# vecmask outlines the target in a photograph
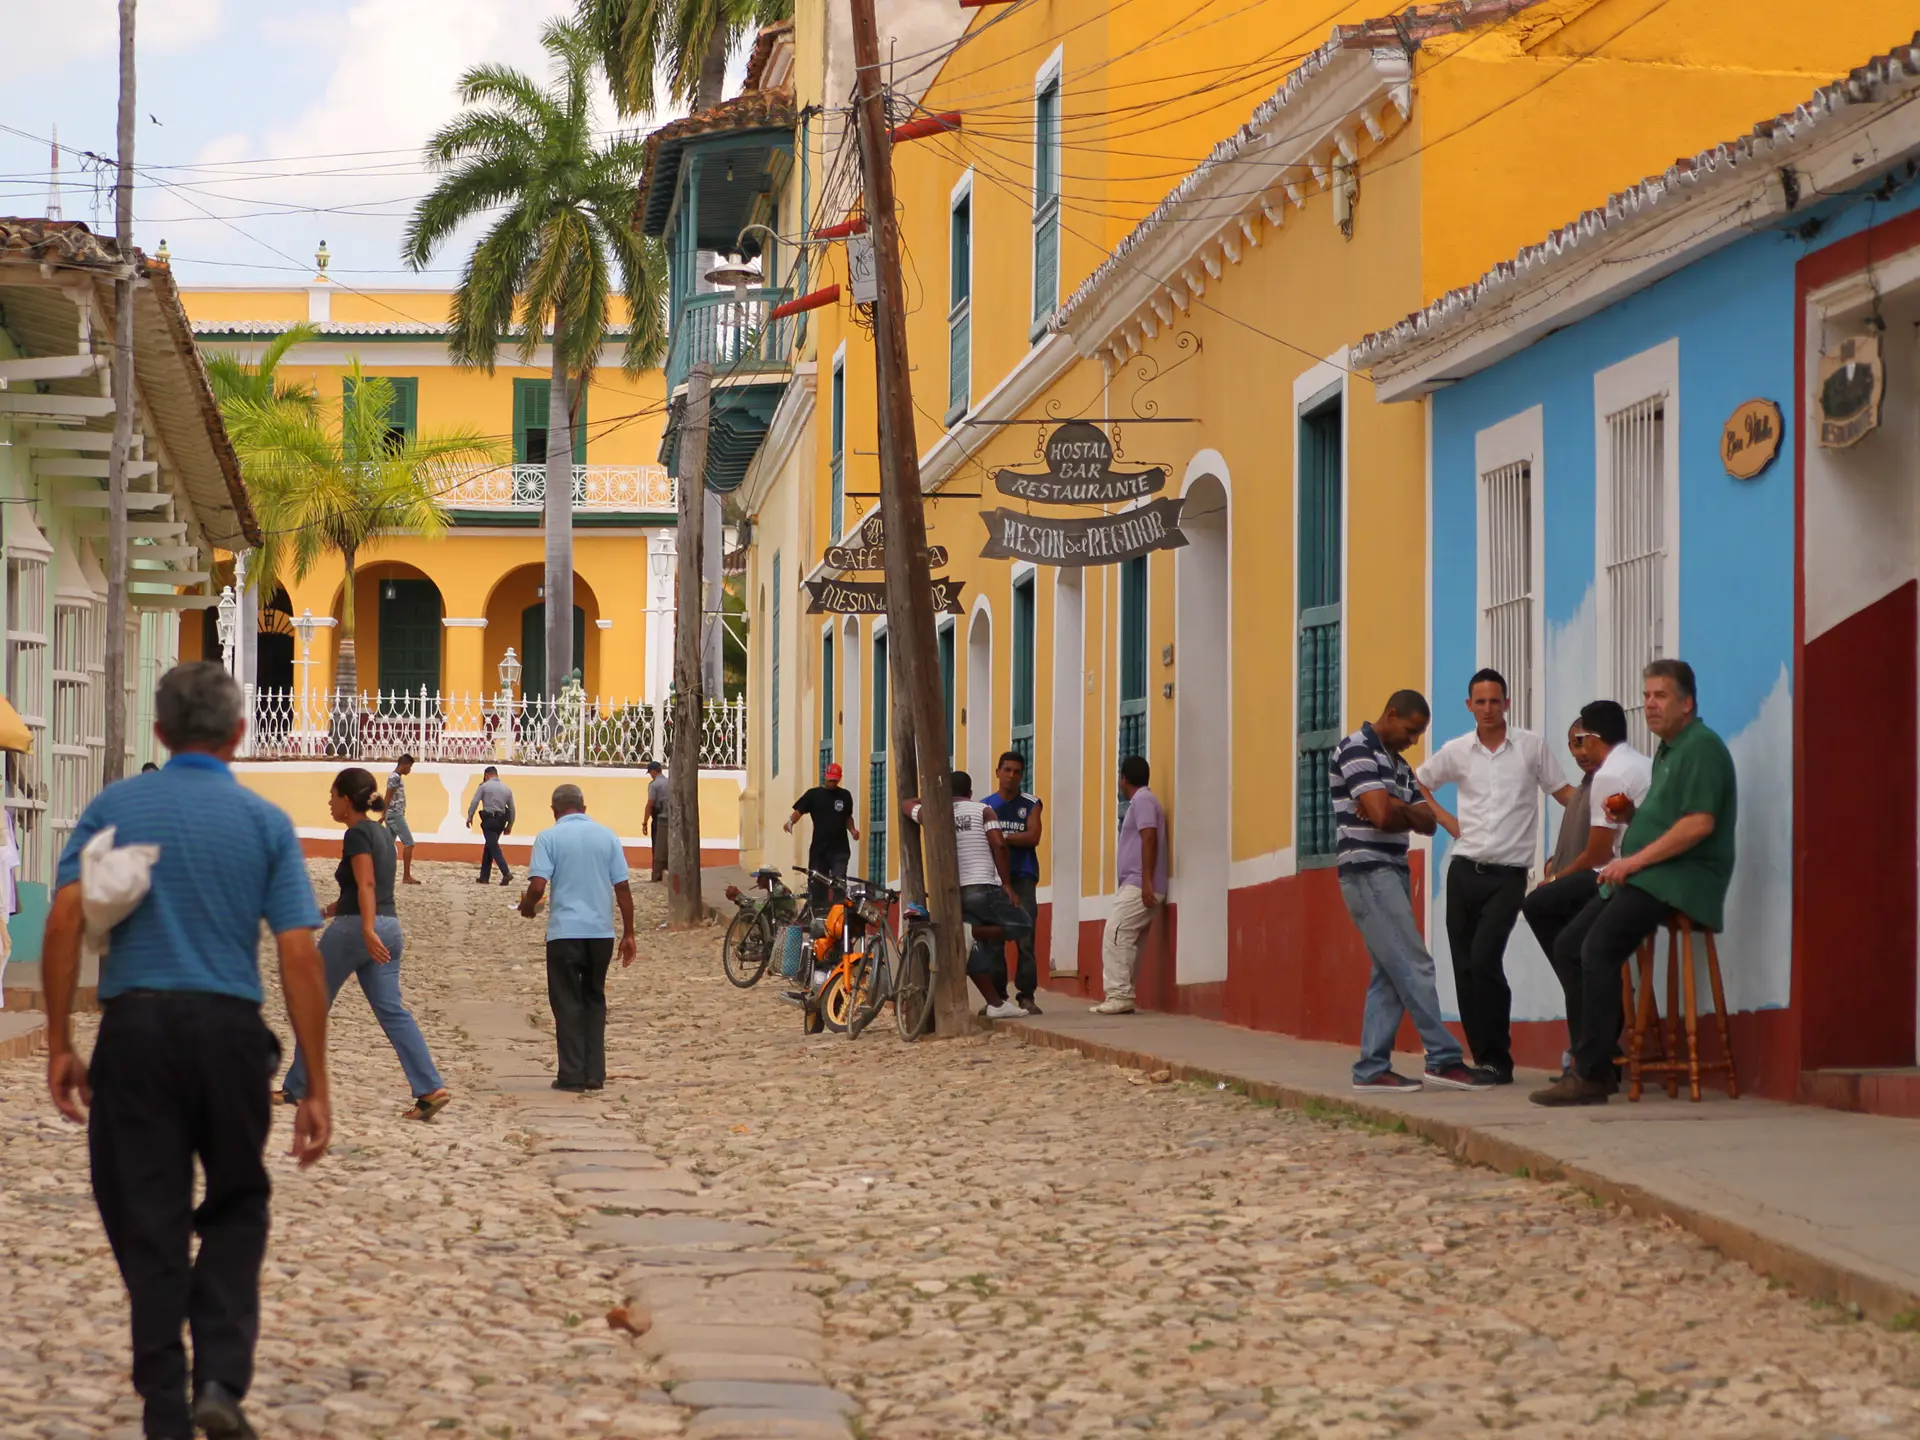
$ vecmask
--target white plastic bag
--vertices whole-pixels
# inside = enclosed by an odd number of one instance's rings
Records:
[[[116,830],[110,825],[90,839],[81,852],[81,894],[84,924],[82,959],[98,959],[106,953],[112,929],[138,907],[150,891],[152,867],[161,854],[159,845],[139,844],[115,848]]]

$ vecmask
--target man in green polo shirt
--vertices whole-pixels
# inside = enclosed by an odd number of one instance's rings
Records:
[[[1660,742],[1654,758],[1651,788],[1631,817],[1619,857],[1600,871],[1600,892],[1560,934],[1553,960],[1562,975],[1578,968],[1584,993],[1581,1033],[1574,1038],[1573,1065],[1558,1080],[1529,1097],[1545,1106],[1604,1104],[1618,1086],[1613,1057],[1622,1025],[1620,968],[1672,910],[1682,911],[1699,927],[1718,932],[1735,861],[1736,777],[1732,759],[1722,738],[1698,719],[1694,671],[1685,661],[1662,659],[1649,664],[1643,672],[1646,719]]]

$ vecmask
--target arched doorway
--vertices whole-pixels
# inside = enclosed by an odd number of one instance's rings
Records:
[[[439,590],[430,579],[384,576],[377,581],[378,649],[378,685],[382,693],[416,695],[421,689],[437,693],[441,679],[442,602]]]
[[[295,686],[295,669],[297,642],[290,599],[284,587],[277,586],[269,600],[259,609],[256,636],[255,681],[259,691],[291,692]]]
[[[1227,908],[1231,847],[1231,638],[1229,512],[1226,487],[1214,474],[1203,472],[1189,484],[1180,524],[1189,544],[1175,552],[1176,606],[1175,770],[1176,842],[1172,846],[1173,882],[1178,900],[1177,984],[1223,981],[1227,976]]]
[[[975,795],[983,798],[994,784],[993,765],[995,737],[992,686],[992,623],[990,611],[983,602],[976,609],[971,621],[967,645],[966,768],[973,776]]]

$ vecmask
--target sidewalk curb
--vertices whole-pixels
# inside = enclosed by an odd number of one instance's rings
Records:
[[[1700,1238],[1717,1251],[1807,1296],[1857,1308],[1864,1316],[1883,1322],[1920,1312],[1920,1292],[1756,1232],[1737,1221],[1714,1214],[1469,1125],[1309,1089],[1254,1080],[1228,1072],[1171,1061],[1140,1051],[1010,1021],[995,1024],[1026,1045],[1076,1052],[1094,1060],[1144,1071],[1170,1071],[1173,1079],[1225,1085],[1242,1095],[1298,1111],[1337,1112],[1425,1138],[1457,1160],[1513,1174],[1523,1170],[1535,1181],[1569,1183],[1642,1218],[1668,1220]]]

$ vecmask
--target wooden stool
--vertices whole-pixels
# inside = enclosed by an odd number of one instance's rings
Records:
[[[1687,1077],[1693,1102],[1700,1101],[1702,1072],[1725,1071],[1728,1097],[1738,1098],[1738,1086],[1714,931],[1696,925],[1686,914],[1673,909],[1661,924],[1668,936],[1667,999],[1665,1016],[1659,1015],[1653,993],[1654,962],[1659,931],[1643,942],[1634,958],[1639,962],[1638,998],[1631,1010],[1632,1030],[1628,1050],[1629,1102],[1641,1098],[1643,1075],[1659,1076],[1670,1097],[1677,1099],[1680,1076]],[[1693,938],[1696,932],[1704,936],[1708,973],[1722,1053],[1720,1060],[1703,1061],[1700,1056]],[[1655,1036],[1661,1055],[1655,1060],[1644,1055],[1647,1033],[1656,1019],[1661,1025]],[[1687,1056],[1681,1060],[1676,1047],[1676,1022],[1683,1014]],[[1631,998],[1633,988],[1626,974],[1632,963],[1622,968],[1625,993]]]

